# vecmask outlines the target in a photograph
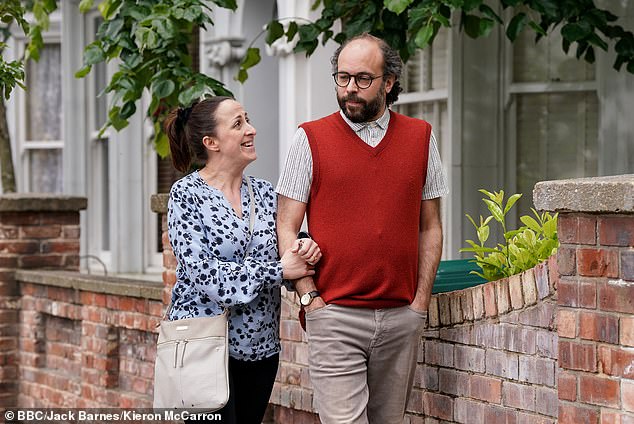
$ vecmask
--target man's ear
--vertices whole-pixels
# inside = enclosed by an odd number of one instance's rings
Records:
[[[206,149],[212,151],[219,151],[219,147],[217,139],[214,137],[208,136],[204,136],[202,140],[202,142]]]
[[[390,92],[393,87],[395,83],[395,77],[392,75],[388,75],[390,76],[385,77],[385,86],[386,94]]]

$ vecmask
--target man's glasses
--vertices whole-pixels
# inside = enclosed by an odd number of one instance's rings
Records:
[[[332,74],[334,78],[335,83],[340,87],[347,87],[353,77],[355,82],[355,83],[359,89],[365,89],[369,88],[372,84],[374,80],[385,76],[386,75],[373,76],[363,73],[352,75],[346,72],[336,72]]]

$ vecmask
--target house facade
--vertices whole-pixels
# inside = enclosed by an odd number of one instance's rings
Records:
[[[512,220],[530,211],[533,185],[540,180],[634,173],[634,75],[612,69],[613,55],[598,51],[596,63],[590,65],[562,52],[560,36],[555,33],[535,44],[531,33],[526,32],[513,44],[506,39],[503,28],[495,28],[487,38],[472,40],[455,27],[441,30],[432,47],[420,52],[406,64],[402,81],[404,90],[393,110],[429,121],[434,128],[451,193],[441,202],[445,237],[443,259],[458,259],[466,238],[474,238],[474,231],[464,215],[486,215],[478,188],[525,193]],[[8,117],[19,191],[63,193],[88,197],[88,208],[81,215],[81,268],[94,273],[154,275],[161,271],[159,223],[149,207],[151,194],[168,190],[173,177],[168,162],[159,159],[151,146],[153,128],[145,116],[143,104],[121,133],[111,129],[99,139],[98,130],[107,117],[108,97],[97,97],[115,70],[115,65],[97,65],[85,79],[76,79],[73,74],[81,67],[83,47],[93,41],[101,19],[97,11],[80,14],[77,0],[60,0],[61,6],[51,17],[51,29],[44,35],[45,45],[39,62],[26,65],[28,91],[16,90],[8,103]],[[311,0],[239,0],[237,12],[214,8],[214,26],[200,33],[200,70],[223,81],[247,110],[258,132],[256,140],[258,159],[246,172],[276,182],[298,124],[331,113],[337,109],[329,59],[337,44],[329,42],[309,58],[292,52],[292,45],[279,40],[271,47],[264,46],[263,26],[273,18],[317,19],[319,11],[310,11]],[[234,80],[243,53],[252,42],[261,48],[262,58],[243,85]],[[597,2],[621,18],[620,26],[634,30],[634,0],[607,1]],[[25,39],[16,35],[6,53],[17,57],[23,52]]]

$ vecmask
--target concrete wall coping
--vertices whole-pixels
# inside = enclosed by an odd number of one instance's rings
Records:
[[[166,214],[167,210],[169,195],[168,193],[158,193],[160,194],[155,194],[151,196],[151,210],[156,213],[162,214]]]
[[[591,212],[634,213],[634,174],[625,174],[625,175],[572,179],[540,182],[536,184],[533,193],[533,198],[536,209],[546,211],[556,212],[560,211]]]
[[[56,212],[79,211],[87,208],[87,201],[86,197],[44,193],[8,193],[0,195],[0,212],[22,212],[27,211]]]
[[[152,281],[96,275],[83,274],[78,272],[62,271],[26,270],[17,270],[15,276],[16,280],[29,283],[81,290],[90,292],[133,297],[144,298],[162,301],[163,288],[164,286],[162,281]]]

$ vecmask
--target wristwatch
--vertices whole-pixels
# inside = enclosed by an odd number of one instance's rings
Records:
[[[303,306],[307,306],[311,304],[314,298],[320,296],[320,294],[318,291],[314,290],[307,293],[306,293],[300,297],[300,304]]]

